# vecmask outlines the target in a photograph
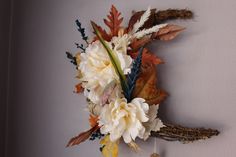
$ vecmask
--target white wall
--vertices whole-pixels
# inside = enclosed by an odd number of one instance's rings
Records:
[[[74,22],[79,17],[91,36],[90,20],[94,20],[100,24],[113,3],[123,13],[126,23],[132,10],[146,9],[150,5],[158,9],[175,8],[190,8],[197,14],[194,20],[173,22],[188,28],[179,38],[170,43],[160,42],[151,45],[152,50],[159,56],[165,60],[166,64],[158,67],[161,86],[170,93],[170,97],[161,106],[160,112],[163,119],[184,125],[198,127],[202,126],[216,128],[222,131],[220,135],[204,142],[197,142],[186,145],[175,142],[168,142],[158,139],[158,149],[162,157],[179,157],[186,156],[197,157],[201,156],[228,157],[234,157],[236,153],[235,147],[236,143],[236,106],[236,75],[235,71],[236,63],[236,33],[235,29],[236,21],[236,0],[200,0],[196,1],[192,0],[110,0],[23,0],[14,2],[14,22],[13,29],[14,37],[12,53],[13,57],[11,71],[11,100],[10,104],[8,153],[9,157],[83,157],[90,156],[97,157],[101,156],[98,142],[86,142],[77,147],[65,148],[66,143],[71,137],[88,128],[88,114],[84,112],[85,104],[85,96],[73,94],[73,88],[76,83],[76,72],[65,56],[65,51],[76,52],[74,42],[81,41]],[[138,155],[132,152],[122,144],[120,148],[120,157],[149,156],[153,148],[153,139],[145,143],[140,141],[139,143],[143,151]]]

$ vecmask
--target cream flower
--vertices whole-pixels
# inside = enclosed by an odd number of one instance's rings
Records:
[[[148,114],[147,114],[149,118],[148,122],[143,123],[144,127],[145,127],[144,140],[147,140],[150,135],[151,131],[159,131],[163,126],[164,128],[164,125],[160,119],[158,118],[157,117],[157,116],[159,105],[152,105],[149,107],[149,111]]]
[[[127,50],[130,43],[130,36],[129,38],[128,34],[123,34],[125,35],[118,36],[114,36],[111,41],[111,42],[114,46],[113,48],[117,53],[118,51],[117,55],[120,61],[121,67],[123,67],[124,73],[125,74],[129,73],[130,71],[130,64],[132,63],[132,58],[131,60],[130,56],[126,55],[127,54]],[[127,63],[131,63],[129,64],[128,65],[129,65],[127,68],[127,64]]]
[[[80,56],[80,63],[78,67],[78,71],[79,70],[81,74],[80,81],[82,82],[82,86],[86,89],[84,93],[86,97],[96,104],[100,104],[101,102],[101,97],[105,87],[108,84],[112,81],[116,81],[117,85],[118,83],[118,87],[114,90],[112,95],[120,97],[121,95],[121,89],[119,83],[119,78],[116,73],[114,68],[106,51],[102,44],[98,41],[96,41],[92,43],[86,48],[85,53],[81,53]],[[122,41],[118,42],[120,41],[113,39],[117,42],[113,43],[107,43],[110,47],[111,49],[113,44],[114,44],[116,49],[112,49],[114,54],[116,55],[119,60],[121,64],[121,68],[126,75],[128,71],[130,71],[130,67],[132,62],[132,58],[126,54],[128,52],[124,52],[126,45],[122,43],[123,44],[118,44]],[[119,48],[122,47],[124,48]]]
[[[146,114],[147,114],[149,109],[149,105],[145,102],[145,100],[141,98],[137,98],[133,99],[130,103],[127,103],[127,101],[124,97],[123,99],[117,99],[109,104],[107,104],[101,109],[101,113],[99,117],[99,126],[101,126],[100,130],[102,134],[110,134],[110,139],[111,141],[115,141],[119,139],[122,136],[125,142],[125,143],[129,143],[134,140],[135,140],[136,136],[142,139],[144,138],[145,128],[142,123],[147,121],[149,120]]]

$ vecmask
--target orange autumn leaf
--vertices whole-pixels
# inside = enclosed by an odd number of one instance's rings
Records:
[[[150,52],[149,51],[147,48],[144,48],[142,56],[142,64],[144,64],[151,63],[156,65],[158,64],[162,64],[165,62],[162,60],[154,54]],[[138,56],[138,52],[133,53],[131,52],[130,54],[132,58],[136,58]]]
[[[98,120],[99,120],[98,116],[96,116],[90,115],[89,122],[90,122],[90,126],[93,127],[97,125],[98,125]]]
[[[118,34],[118,32],[121,27],[122,26],[120,26],[123,20],[123,17],[120,17],[121,13],[119,12],[118,11],[115,7],[115,6],[112,5],[110,12],[109,16],[108,14],[107,17],[109,19],[104,19],[104,23],[109,27],[111,32],[111,36],[117,36]]]
[[[84,88],[83,88],[81,83],[77,84],[75,87],[76,91],[74,92],[79,93],[83,92]]]
[[[149,105],[158,104],[160,104],[168,95],[166,92],[158,88],[157,87],[157,79],[156,68],[154,64],[144,64],[146,65],[142,65],[142,70],[138,79],[136,82],[136,85],[133,93],[133,97],[139,97],[144,98]]]
[[[67,145],[67,147],[74,146],[74,145],[78,145],[83,142],[87,140],[92,134],[93,133],[99,129],[99,126],[97,125],[93,127],[87,131],[83,132],[77,136],[76,136],[71,139],[70,140]]]

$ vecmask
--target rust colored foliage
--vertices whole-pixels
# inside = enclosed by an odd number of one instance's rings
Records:
[[[118,34],[119,29],[121,28],[121,24],[123,20],[123,17],[120,17],[121,15],[120,11],[119,13],[118,11],[114,5],[112,5],[110,12],[110,13],[111,14],[107,15],[107,19],[104,19],[104,23],[107,25],[110,30],[110,31],[108,34],[107,31],[100,26],[98,24],[94,23],[96,27],[100,33],[103,39],[107,41],[110,41],[113,36],[117,36]],[[96,38],[95,36],[94,41],[97,40],[97,36]]]
[[[110,13],[111,14],[107,15],[107,19],[104,19],[104,23],[110,28],[110,35],[113,36],[117,36],[118,34],[119,29],[121,28],[121,24],[123,20],[123,17],[120,17],[121,13],[119,12],[118,11],[113,4],[110,11]]]
[[[107,33],[105,29],[104,29],[100,26],[95,23],[94,22],[94,26],[95,24],[98,30],[101,34],[102,38],[107,41],[110,41],[112,37],[112,36]],[[95,35],[94,40],[94,41],[98,39]]]
[[[177,25],[170,24],[165,27],[161,28],[158,32],[154,33],[153,34],[151,37],[151,39],[157,39],[165,41],[168,41],[173,39],[182,32],[185,28]]]
[[[145,11],[138,11],[140,12],[135,12],[131,17],[129,21],[129,23],[127,29],[129,31],[131,31],[135,23],[138,21]],[[141,30],[145,28],[146,29],[151,27],[154,26],[155,19],[155,15],[156,9],[152,9],[151,12],[151,14],[149,18],[140,29]]]
[[[97,125],[98,125],[98,123],[99,117],[97,116],[90,115],[89,122],[90,122],[90,126],[93,127]]]
[[[144,65],[148,63],[151,63],[156,65],[158,64],[162,64],[165,62],[162,60],[154,54],[150,52],[147,48],[145,48],[143,49],[142,60],[142,64]],[[130,52],[129,54],[132,58],[136,58],[138,56],[138,52],[133,52],[135,53]]]
[[[158,88],[157,85],[157,75],[156,68],[154,64],[150,63],[151,64],[146,64],[142,65],[142,70],[140,75],[137,81],[136,82],[135,91],[134,89],[133,97],[139,97],[144,98],[149,105],[158,104],[160,104],[168,95],[165,91]]]

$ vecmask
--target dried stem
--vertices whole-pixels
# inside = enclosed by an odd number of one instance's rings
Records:
[[[178,125],[166,124],[163,125],[167,126],[160,129],[162,130],[155,132],[151,132],[151,136],[154,137],[158,137],[168,141],[179,141],[185,143],[191,142],[199,140],[204,140],[212,137],[213,136],[217,136],[220,132],[217,130],[201,128],[189,128]]]
[[[165,10],[161,10],[155,13],[155,17],[154,24],[159,24],[164,22],[168,20],[183,19],[189,19],[193,18],[193,12],[191,10],[183,9],[169,9]]]
[[[155,25],[163,23],[169,20],[182,19],[186,20],[187,19],[192,19],[193,17],[193,13],[191,10],[183,9],[173,9],[161,10],[156,12],[156,9],[152,9],[151,12],[151,14],[149,18],[145,23],[139,30],[146,29],[153,27]],[[140,18],[143,14],[146,11],[140,11],[136,12],[133,12],[133,16],[131,18],[129,22],[128,31],[130,31],[133,27],[133,26]]]

